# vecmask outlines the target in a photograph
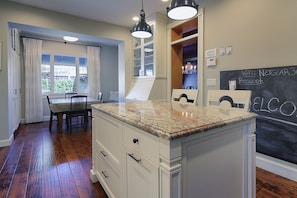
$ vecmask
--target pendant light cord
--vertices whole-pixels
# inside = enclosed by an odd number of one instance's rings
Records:
[[[143,9],[143,0],[142,1],[142,11]]]
[[[143,0],[142,1],[142,8],[140,12],[141,20],[145,20],[145,13],[143,7]]]

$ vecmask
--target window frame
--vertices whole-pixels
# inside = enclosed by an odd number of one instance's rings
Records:
[[[61,93],[59,92],[55,92],[55,85],[54,66],[55,68],[54,62],[54,58],[56,55],[59,56],[64,56],[75,57],[76,76],[75,80],[78,90],[80,87],[80,83],[79,78],[80,74],[79,72],[80,62],[80,58],[85,58],[86,60],[87,66],[86,64],[87,70],[87,76],[89,76],[88,69],[88,59],[86,54],[77,54],[53,52],[42,51],[42,55],[49,55],[50,57],[50,75],[49,73],[51,83],[50,90],[50,92],[42,92],[42,95],[63,96],[65,95],[65,92]],[[87,91],[76,90],[76,92],[80,93],[81,94],[88,94],[88,89],[85,90]],[[89,81],[87,86],[88,87],[89,85]],[[42,64],[42,60],[41,63],[40,68]]]

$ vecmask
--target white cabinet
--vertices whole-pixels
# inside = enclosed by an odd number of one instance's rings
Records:
[[[158,197],[158,186],[159,188],[158,181],[158,167],[150,162],[144,157],[140,155],[134,154],[133,151],[127,150],[126,155],[126,168],[127,166],[126,172],[127,176],[126,177],[126,181],[127,197],[132,198],[148,197],[149,198],[154,197]]]
[[[92,135],[93,141],[92,139],[93,148],[92,146],[93,167],[92,172],[96,175],[97,179],[91,179],[94,181],[98,179],[106,192],[110,197],[120,197],[121,193],[121,168],[123,167],[122,162],[122,125],[117,121],[109,117],[102,115],[97,111],[93,110],[94,117],[92,121],[92,128],[93,126]]]
[[[203,197],[230,197],[253,198],[255,197],[255,123],[255,118],[251,118],[234,123],[229,123],[218,128],[213,128],[203,132],[185,136],[181,136],[172,140],[156,136],[150,133],[129,124],[122,119],[118,120],[93,108],[93,127],[92,131],[93,139],[93,168],[91,171],[91,178],[94,183],[98,179],[109,197],[132,198],[158,198],[178,198],[185,197],[190,198]],[[125,114],[122,109],[121,115],[130,116],[137,119],[137,115],[130,112]]]
[[[124,124],[109,116],[105,115],[94,109],[93,110],[92,131],[93,145],[92,149],[93,165],[91,172],[92,181],[99,181],[109,197],[125,197],[129,198],[148,197],[158,197],[159,187],[158,166],[159,154],[158,156],[159,148],[158,139],[157,137],[130,126]]]
[[[153,37],[154,39],[154,33],[153,34],[153,36],[147,39],[133,38],[134,52],[134,75],[135,77],[140,76],[154,76],[154,42]],[[154,32],[154,24],[151,25],[152,32]]]
[[[157,13],[147,18],[148,23],[151,27],[152,32],[153,36],[145,39],[133,38],[134,54],[134,63],[133,67],[134,71],[134,77],[166,77],[166,59],[163,54],[166,49],[166,39],[164,39],[164,35],[166,35],[166,26],[167,20],[166,16],[161,14]]]
[[[126,165],[126,182],[127,197],[131,198],[148,197],[158,197],[159,187],[158,183],[159,181],[158,172],[159,148],[158,139],[157,137],[144,132],[140,130],[130,126],[124,125],[123,130],[123,143],[125,147]]]
[[[20,59],[21,59],[19,54],[20,52],[20,48],[19,35],[17,30],[15,29],[10,29],[10,35],[9,40],[11,44],[11,45],[8,51],[9,59],[8,57],[8,61],[9,91],[9,99],[13,102],[9,103],[11,104],[10,110],[11,109],[12,118],[13,122],[13,131],[14,131],[18,128],[21,118],[21,68]]]

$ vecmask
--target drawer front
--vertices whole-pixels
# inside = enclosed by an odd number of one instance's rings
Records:
[[[123,127],[123,141],[124,145],[131,149],[131,150],[137,154],[141,155],[148,159],[157,164],[159,163],[159,138],[148,133],[142,131],[134,127],[125,125]]]
[[[131,150],[130,152],[128,148],[126,155],[127,170],[127,178],[126,182],[127,188],[127,197],[130,198],[154,198],[158,197],[159,188],[158,182],[159,178],[158,174],[159,170],[157,166],[154,165],[149,162],[144,158],[140,156],[134,155],[131,154]]]
[[[118,172],[120,172],[120,160],[112,153],[106,148],[104,146],[102,143],[96,140],[96,149],[95,149],[97,154],[106,161],[107,164],[111,166],[111,168]]]
[[[120,179],[120,175],[111,168],[101,156],[98,152],[96,152],[95,163],[96,174],[98,179],[106,192],[109,196],[110,197],[120,197],[120,185],[121,187]]]
[[[94,121],[96,126],[95,133],[95,141],[96,143],[100,143],[102,147],[105,151],[106,153],[110,153],[110,157],[112,155],[115,161],[120,161],[121,152],[122,138],[122,124],[119,122],[110,117],[105,115],[104,117],[100,115],[97,111],[95,114],[95,119]]]

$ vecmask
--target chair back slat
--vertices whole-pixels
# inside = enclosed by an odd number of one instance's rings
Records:
[[[177,103],[188,104],[197,105],[198,96],[199,90],[195,89],[173,89],[172,92],[172,103]]]
[[[240,110],[249,111],[249,107],[251,95],[251,91],[249,90],[210,90],[208,91],[207,102],[207,106],[218,106],[222,108],[227,109]]]

